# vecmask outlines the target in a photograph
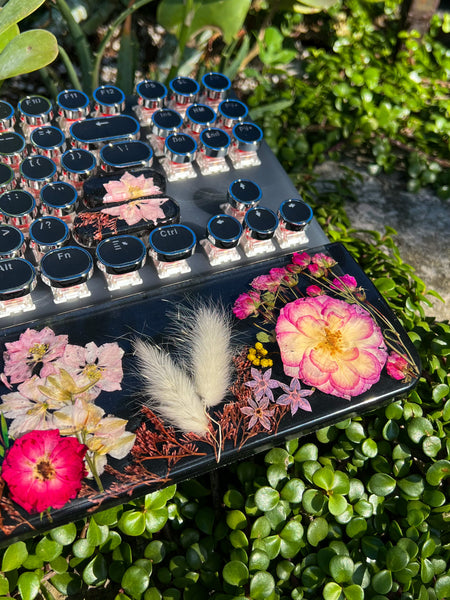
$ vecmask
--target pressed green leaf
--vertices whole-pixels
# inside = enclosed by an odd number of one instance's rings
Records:
[[[17,586],[21,595],[22,600],[34,600],[39,593],[40,583],[40,579],[38,575],[34,572],[25,572],[20,575],[18,579]]]
[[[244,563],[240,561],[235,560],[229,562],[224,566],[222,574],[225,581],[229,584],[233,586],[241,586],[247,583],[249,576],[249,572],[247,567]]]
[[[272,594],[275,588],[275,581],[272,575],[266,571],[259,571],[254,574],[251,579],[250,584],[250,597],[255,600],[267,598]]]
[[[127,569],[122,577],[121,584],[125,592],[135,599],[138,600],[148,587],[150,581],[148,572],[140,566],[132,565]]]
[[[1,570],[5,572],[11,571],[20,567],[26,559],[28,555],[28,553],[25,542],[19,541],[7,547],[4,555],[2,561],[2,566]]]
[[[41,30],[31,30],[22,33],[11,40],[0,55],[0,80],[2,80],[34,71],[43,68],[55,60],[58,54],[58,45],[55,36],[49,32]]]

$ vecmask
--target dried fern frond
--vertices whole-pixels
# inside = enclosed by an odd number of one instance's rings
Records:
[[[189,376],[182,367],[176,364],[168,353],[157,346],[141,339],[135,339],[134,344],[134,354],[137,359],[138,373],[143,383],[143,391],[147,400],[146,405],[162,419],[186,433],[191,432],[201,435],[207,434],[209,421],[204,409],[204,406],[197,393]]]

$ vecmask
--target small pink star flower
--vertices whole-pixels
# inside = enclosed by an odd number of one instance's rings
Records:
[[[280,382],[280,386],[286,392],[278,398],[276,402],[278,405],[290,406],[291,414],[294,415],[297,411],[299,409],[310,412],[312,411],[310,403],[305,398],[311,395],[314,390],[307,390],[301,389],[300,381],[296,378],[292,378],[290,386],[288,386]]]
[[[258,402],[265,397],[270,401],[274,401],[272,389],[276,389],[280,386],[280,382],[271,378],[272,369],[270,368],[263,372],[255,368],[251,368],[251,374],[253,379],[244,384],[252,389],[255,398]]]
[[[269,409],[268,408],[269,404],[269,400],[266,398],[258,403],[251,399],[248,400],[248,406],[241,407],[241,412],[247,416],[251,417],[247,427],[247,429],[251,429],[258,421],[266,430],[271,430],[271,422],[270,420],[273,415],[274,411]]]

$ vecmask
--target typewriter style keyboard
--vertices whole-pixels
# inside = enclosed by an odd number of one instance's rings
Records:
[[[220,73],[206,73],[200,83],[188,77],[175,77],[166,88],[161,82],[141,80],[132,99],[112,84],[96,88],[91,99],[79,90],[64,90],[57,97],[55,105],[43,96],[28,96],[15,107],[0,101],[0,328],[6,329],[50,317],[120,302],[136,294],[164,294],[164,286],[183,286],[249,264],[329,242],[312,215],[311,208],[303,201],[263,139],[263,131],[249,119],[247,106],[234,97],[229,79]]]

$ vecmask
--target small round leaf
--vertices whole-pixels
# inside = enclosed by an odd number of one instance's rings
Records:
[[[229,562],[224,566],[223,571],[223,577],[225,581],[229,584],[233,586],[241,586],[247,583],[249,576],[249,572],[247,566],[241,561],[234,560]]]
[[[272,594],[275,588],[275,581],[272,575],[266,571],[259,571],[254,574],[250,582],[250,597],[254,600],[259,600],[267,598]]]

